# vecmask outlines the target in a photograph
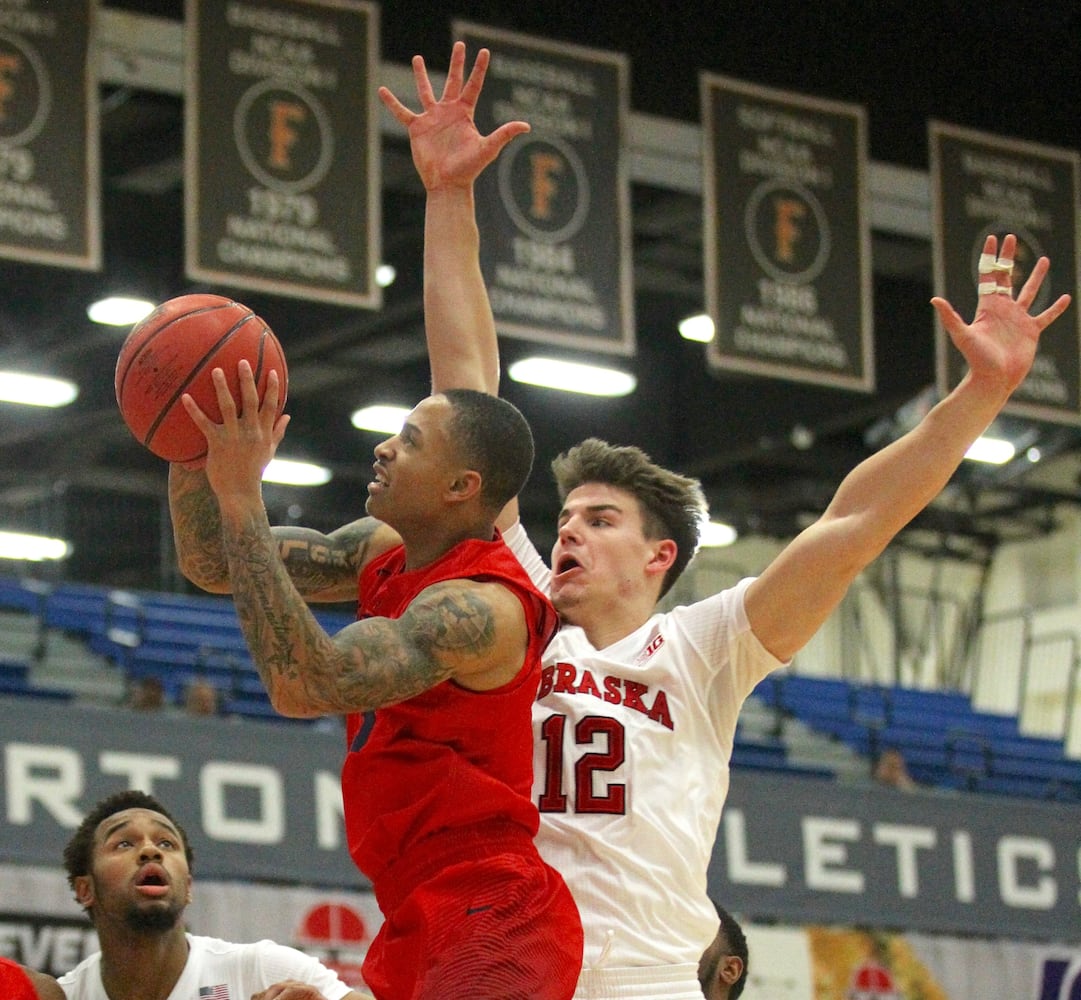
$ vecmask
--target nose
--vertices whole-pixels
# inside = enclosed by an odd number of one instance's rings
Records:
[[[140,846],[139,855],[141,861],[150,860],[160,860],[162,856],[162,852],[158,845],[147,838]]]
[[[568,517],[559,525],[557,534],[560,541],[575,541],[579,540],[579,536],[580,522],[575,516]]]
[[[377,460],[384,461],[390,458],[392,453],[392,444],[395,439],[393,436],[379,443],[374,450],[374,454]]]

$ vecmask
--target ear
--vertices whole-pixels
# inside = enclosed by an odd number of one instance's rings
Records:
[[[678,554],[678,548],[675,542],[669,538],[652,543],[653,551],[647,566],[647,572],[663,576],[671,568]]]
[[[193,882],[193,878],[190,873],[187,877],[187,883],[186,904],[191,905],[193,898],[192,890]]]
[[[481,474],[474,470],[463,470],[456,477],[450,485],[444,496],[452,503],[460,503],[473,499],[479,495],[483,484]]]
[[[85,909],[93,904],[94,900],[94,890],[92,877],[88,875],[84,875],[75,877],[74,886],[75,898],[78,904]]]
[[[718,969],[718,978],[728,986],[733,985],[740,977],[743,973],[744,969],[744,965],[743,961],[740,957],[733,955],[727,955],[722,960]]]

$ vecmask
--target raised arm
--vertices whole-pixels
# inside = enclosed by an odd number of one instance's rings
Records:
[[[364,517],[343,526],[328,534],[297,526],[276,526],[271,529],[280,555],[292,581],[305,600],[311,603],[355,600],[358,576],[368,561],[397,544],[400,539],[395,531],[374,518]],[[209,593],[231,593],[228,565],[223,542],[220,509],[204,470],[190,470],[174,463],[169,471],[169,500],[174,539],[180,570],[187,579]]]
[[[261,494],[261,474],[284,434],[284,418],[276,419],[277,381],[273,374],[261,403],[249,364],[241,362],[238,369],[241,394],[239,411],[219,368],[213,372],[223,422],[213,423],[187,394],[183,405],[208,439],[206,479],[216,498],[224,556],[238,617],[253,659],[276,711],[298,717],[367,710],[401,701],[451,678],[480,691],[511,681],[520,668],[529,641],[524,611],[517,597],[500,584],[458,580],[436,584],[420,592],[400,619],[372,618],[354,623],[332,637],[322,629],[291,579],[266,516]]]
[[[968,363],[968,371],[957,387],[938,403],[913,430],[858,465],[843,481],[822,517],[796,537],[749,588],[745,602],[752,629],[768,650],[782,660],[790,659],[811,637],[834,610],[857,575],[882,552],[895,535],[943,489],[976,439],[981,435],[1031,369],[1040,333],[1068,307],[1071,297],[1064,295],[1036,317],[1028,313],[1050,265],[1045,257],[1039,260],[1015,301],[1011,293],[1011,267],[1016,245],[1014,235],[1005,236],[998,258],[996,237],[988,236],[981,265],[981,292],[974,321],[966,325],[948,302],[936,297],[931,301],[951,339]]]
[[[434,393],[449,388],[471,388],[497,395],[500,375],[495,325],[479,262],[479,235],[475,215],[474,182],[513,137],[529,130],[527,122],[507,122],[487,136],[481,136],[474,122],[475,109],[491,57],[487,49],[479,49],[470,77],[465,81],[465,43],[457,42],[453,46],[449,70],[441,97],[437,101],[422,56],[414,56],[412,63],[421,113],[414,113],[384,86],[379,89],[380,98],[409,134],[413,160],[426,191],[424,270],[425,317]]]

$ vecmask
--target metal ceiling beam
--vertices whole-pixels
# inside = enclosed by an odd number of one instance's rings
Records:
[[[96,31],[99,82],[183,96],[184,88],[184,25],[178,21],[103,7],[99,9]],[[701,134],[699,125],[631,110],[626,131],[630,181],[698,196],[703,192]],[[925,240],[930,238],[930,182],[927,172],[873,161],[868,164],[871,227],[877,232]],[[412,94],[414,85],[410,66],[382,62],[379,71],[380,81],[399,94]],[[383,135],[404,137],[404,130],[383,107],[379,109]],[[432,78],[438,92],[442,85],[442,77],[433,71]]]

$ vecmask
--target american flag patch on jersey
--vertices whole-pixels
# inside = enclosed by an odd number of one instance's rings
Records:
[[[230,993],[227,984],[221,984],[213,986],[200,987],[198,991],[198,997],[202,1000],[230,1000]]]

